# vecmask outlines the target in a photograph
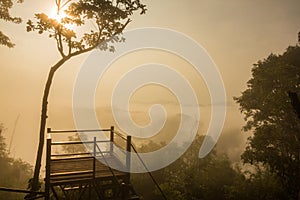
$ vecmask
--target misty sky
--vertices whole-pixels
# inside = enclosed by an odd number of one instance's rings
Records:
[[[300,30],[300,0],[231,0],[227,1],[215,0],[190,0],[186,1],[178,0],[143,0],[148,9],[147,14],[142,16],[135,15],[132,22],[127,29],[148,27],[160,27],[172,29],[183,33],[191,37],[204,47],[218,66],[226,88],[228,105],[227,117],[220,146],[228,148],[227,143],[231,142],[230,153],[241,148],[244,139],[250,135],[242,134],[240,130],[243,124],[243,117],[239,112],[237,105],[233,102],[232,97],[237,96],[246,88],[246,82],[250,78],[252,64],[266,57],[271,53],[282,53],[290,45],[295,45],[297,41],[297,34]],[[11,14],[22,16],[24,21],[20,26],[1,21],[0,29],[11,37],[16,46],[13,50],[0,46],[1,63],[0,72],[0,87],[1,91],[0,110],[0,122],[6,128],[4,132],[8,145],[12,139],[11,154],[33,163],[36,153],[42,92],[49,68],[60,58],[55,46],[55,41],[48,39],[46,34],[42,36],[35,33],[27,33],[25,26],[27,20],[37,12],[43,12],[50,13],[54,5],[54,0],[40,1],[27,0],[22,4],[17,4]],[[48,126],[57,129],[68,129],[73,127],[72,118],[72,94],[74,81],[82,63],[89,54],[84,54],[69,61],[56,74],[49,100]],[[132,64],[132,59],[140,63],[151,61],[160,62],[180,68],[187,65],[183,61],[177,58],[173,58],[169,55],[162,56],[156,52],[139,52],[135,55],[131,55],[115,64],[116,68]],[[208,123],[209,107],[209,99],[202,82],[194,81],[195,89],[199,89],[197,96],[204,112],[200,123],[203,133]],[[110,115],[106,116],[102,114],[106,108],[99,112],[99,120],[108,126],[113,122]],[[143,124],[148,118],[138,112],[145,107],[136,107],[136,121]],[[143,101],[146,94],[141,93],[135,96],[137,102]],[[148,88],[147,92],[154,94],[160,88]],[[99,89],[98,95],[109,90],[110,84],[107,88]],[[166,92],[164,97],[171,101],[173,97]],[[150,103],[161,100],[155,98],[143,103]],[[187,76],[192,76],[192,71],[187,70]],[[170,112],[175,110],[169,106]],[[113,76],[116,81],[118,76]],[[15,128],[14,138],[12,137]]]

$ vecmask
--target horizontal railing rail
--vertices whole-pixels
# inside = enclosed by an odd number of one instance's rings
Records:
[[[4,187],[0,187],[0,191],[12,192],[19,193],[35,194],[45,195],[44,194],[44,192],[33,191],[29,190],[22,189],[10,188]]]
[[[69,159],[78,159],[93,158],[93,176],[95,179],[96,167],[96,158],[99,157],[103,158],[104,163],[108,168],[117,183],[119,183],[117,179],[114,171],[111,167],[106,159],[105,154],[110,154],[118,157],[117,152],[121,152],[125,159],[125,165],[127,173],[127,182],[130,182],[131,153],[132,148],[134,152],[137,155],[138,159],[144,167],[154,183],[162,195],[162,197],[166,200],[167,198],[163,191],[144,162],[134,146],[131,141],[131,136],[123,134],[120,132],[115,130],[113,126],[109,129],[103,129],[81,130],[51,130],[49,127],[47,130],[48,135],[47,144],[46,170],[45,187],[45,194],[49,199],[50,183],[50,165],[51,161],[56,162],[54,161]],[[57,142],[53,142],[51,138],[51,134],[78,133],[84,133],[97,132],[109,132],[109,138],[106,140],[98,140],[95,136],[93,141],[71,141]],[[93,150],[89,149],[90,152],[82,152],[62,153],[64,152],[53,154],[51,152],[51,146],[58,146],[81,145],[90,145],[93,144]],[[106,146],[107,150],[102,150],[99,144],[106,143],[110,145]],[[119,147],[123,151],[117,150]],[[114,147],[118,147],[116,149]]]
[[[74,133],[78,132],[76,133],[83,132],[97,132],[101,131],[108,132],[112,130],[110,129],[89,129],[83,130],[85,129],[79,130],[74,130],[76,129],[72,130],[51,130],[51,128],[48,128],[48,131],[46,132],[51,133]]]
[[[53,142],[50,144],[55,145],[69,145],[84,144],[93,144],[94,142],[92,141],[67,141],[65,142]],[[97,140],[99,141],[95,141],[98,143],[106,143],[111,141],[109,140]]]

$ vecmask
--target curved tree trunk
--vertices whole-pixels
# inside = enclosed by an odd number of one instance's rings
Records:
[[[42,106],[40,122],[39,139],[38,149],[37,154],[34,172],[34,176],[32,181],[31,190],[35,191],[39,190],[39,179],[41,164],[42,159],[43,149],[45,138],[45,132],[47,117],[48,99],[51,87],[55,72],[71,57],[63,57],[60,61],[55,64],[50,70],[48,76],[45,86],[44,91],[42,102]]]
[[[30,187],[32,191],[38,191],[39,189],[39,178],[41,165],[43,150],[45,139],[45,133],[47,117],[48,99],[51,87],[55,72],[67,61],[72,57],[77,56],[79,55],[90,51],[96,47],[96,45],[95,45],[86,49],[71,53],[67,56],[63,56],[61,60],[60,60],[53,66],[51,68],[49,72],[47,80],[45,85],[43,97],[42,102],[42,106],[40,122],[39,141],[38,149],[34,171],[34,176],[31,183]]]

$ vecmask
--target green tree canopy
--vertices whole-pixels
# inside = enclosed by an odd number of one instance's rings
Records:
[[[300,123],[296,113],[291,104],[291,101],[288,95],[289,91],[300,94],[300,50],[299,46],[291,46],[281,55],[271,54],[268,58],[258,62],[252,69],[252,77],[247,84],[248,88],[244,91],[240,97],[234,98],[236,102],[240,105],[241,112],[245,115],[246,124],[243,130],[253,130],[253,135],[248,140],[248,144],[245,151],[242,156],[243,161],[247,163],[260,163],[270,167],[271,171],[280,177],[280,179],[289,195],[289,198],[297,199],[299,191],[300,185]]]
[[[13,5],[13,1],[11,0],[0,0],[0,19],[18,24],[22,21],[20,17],[12,17],[9,12]],[[10,38],[1,31],[0,32],[0,44],[6,46],[10,48],[14,47],[14,45],[11,41]],[[16,2],[20,3],[24,1],[23,0],[19,0]]]

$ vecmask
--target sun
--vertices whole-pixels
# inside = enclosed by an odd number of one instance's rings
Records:
[[[65,17],[67,17],[66,13],[62,10],[58,11],[57,8],[53,8],[50,14],[50,18],[55,19],[59,22],[61,22],[61,20]]]
[[[66,17],[68,17],[68,15],[63,11],[65,10],[56,11],[58,10],[54,8],[51,13],[50,16],[50,18],[55,19],[57,22],[62,23],[62,19]],[[64,27],[71,30],[74,30],[75,26],[72,24],[64,24]]]
[[[51,12],[50,18],[55,19],[58,23],[62,23],[62,19],[66,17],[68,17],[68,15],[62,10],[59,11],[59,13],[56,9],[52,9],[54,10]],[[63,24],[64,27],[70,30],[73,30],[74,32],[75,26],[74,24],[70,24],[66,23],[68,24]]]

